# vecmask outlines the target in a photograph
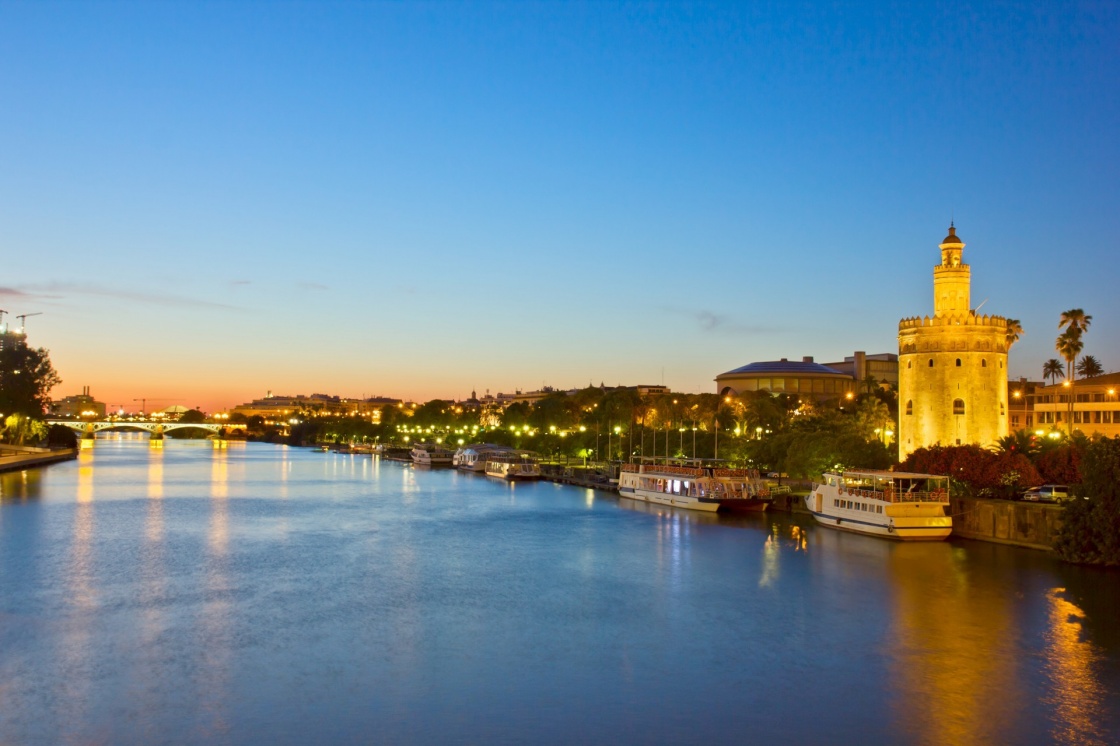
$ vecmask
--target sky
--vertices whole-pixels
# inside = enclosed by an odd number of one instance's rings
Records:
[[[268,394],[384,395],[419,401],[542,387],[663,383],[680,392],[715,391],[714,376],[753,361],[896,352],[898,319],[932,313],[932,270],[951,219],[965,243],[974,307],[1020,320],[1026,333],[1010,352],[1009,375],[1040,379],[1065,309],[1080,307],[1093,316],[1083,352],[1120,371],[1120,43],[1120,3],[787,2],[713,3],[0,2],[0,308],[27,318],[28,342],[47,348],[63,381],[54,396],[90,392],[116,409],[138,399],[219,409]]]

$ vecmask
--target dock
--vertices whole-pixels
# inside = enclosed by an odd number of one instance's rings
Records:
[[[78,453],[78,448],[41,448],[5,445],[0,447],[0,472],[11,471],[20,471],[25,469],[39,467],[76,458]]]

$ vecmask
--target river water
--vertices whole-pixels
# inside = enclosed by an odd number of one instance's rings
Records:
[[[169,441],[161,451],[136,438],[101,439],[75,462],[0,477],[0,743],[577,743],[810,742],[861,743],[1120,743],[1120,573],[1066,567],[1040,552],[965,541],[904,545],[825,529],[786,514],[719,516],[653,507],[599,492],[548,483],[506,485],[486,477],[270,445]]]

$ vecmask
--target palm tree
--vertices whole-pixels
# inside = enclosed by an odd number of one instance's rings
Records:
[[[1043,370],[1043,376],[1044,380],[1051,379],[1051,383],[1056,382],[1057,378],[1061,377],[1065,375],[1065,367],[1061,360],[1052,358],[1044,363]]]
[[[1083,347],[1083,343],[1080,337],[1080,332],[1074,327],[1069,327],[1056,339],[1056,350],[1067,360],[1067,379],[1066,383],[1070,388],[1068,396],[1067,419],[1067,428],[1072,436],[1073,431],[1072,426],[1074,403],[1074,395],[1073,386],[1075,378],[1075,362]]]
[[[1016,319],[1006,319],[1007,331],[1007,349],[1010,349],[1012,345],[1020,339],[1024,332],[1020,321]]]
[[[1077,372],[1084,378],[1092,378],[1103,374],[1103,368],[1098,360],[1093,355],[1085,355],[1077,365]]]
[[[1059,328],[1076,329],[1076,335],[1079,337],[1088,330],[1092,320],[1092,316],[1085,314],[1084,310],[1078,308],[1062,312],[1060,319]]]

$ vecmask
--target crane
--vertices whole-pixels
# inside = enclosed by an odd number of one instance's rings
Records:
[[[141,415],[146,415],[146,401],[154,401],[152,402],[160,401],[174,401],[177,399],[171,398],[159,398],[143,397],[141,398],[134,398],[133,400],[134,402],[138,401],[141,402]]]
[[[8,313],[5,309],[0,309],[0,333],[6,333],[7,330],[6,325],[3,324],[3,316]]]
[[[36,313],[25,314],[16,316],[16,318],[20,320],[20,334],[26,335],[25,328],[25,322],[26,318],[27,318],[39,315],[43,315],[43,312],[34,312]]]

